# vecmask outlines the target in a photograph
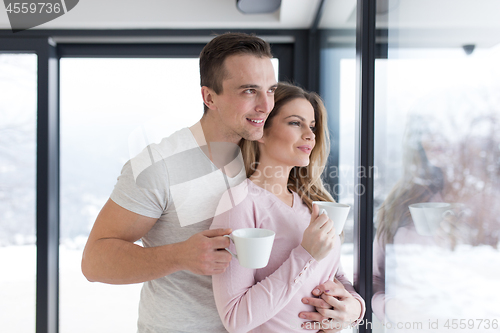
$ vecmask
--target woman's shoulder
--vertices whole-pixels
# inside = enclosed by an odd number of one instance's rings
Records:
[[[240,184],[225,191],[220,200],[213,221],[211,228],[218,227],[229,227],[233,228],[253,227],[254,220],[253,218],[255,214],[254,210],[256,206],[255,201],[256,196],[252,194],[252,189],[249,185],[250,181],[246,180]]]
[[[223,193],[220,199],[216,212],[217,215],[227,212],[234,214],[247,211],[252,211],[257,206],[262,205],[262,202],[266,202],[265,196],[266,196],[265,190],[262,189],[246,178],[244,181],[237,185],[230,188]]]

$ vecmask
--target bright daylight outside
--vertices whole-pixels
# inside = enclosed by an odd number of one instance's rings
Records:
[[[35,332],[35,289],[36,283],[35,210],[36,133],[37,73],[37,56],[33,54],[0,54],[0,264],[0,320],[1,330],[7,332]]]
[[[472,232],[470,239],[458,239],[452,250],[410,244],[398,253],[399,266],[393,280],[386,280],[386,291],[416,301],[428,299],[427,293],[439,290],[428,310],[436,319],[458,314],[472,318],[479,315],[500,318],[498,278],[500,271],[498,209],[498,158],[499,143],[498,130],[500,74],[498,47],[485,53],[477,52],[470,57],[444,50],[421,51],[415,59],[408,57],[377,61],[377,87],[386,87],[377,91],[375,158],[375,213],[392,189],[403,176],[403,142],[411,119],[432,119],[431,126],[439,128],[450,142],[459,144],[460,140],[467,139],[470,159],[461,162],[470,163],[459,183],[474,187],[482,196],[468,199],[474,209],[461,212],[466,222],[463,227]],[[108,198],[124,163],[149,143],[155,142],[181,128],[195,123],[203,114],[197,59],[62,59],[60,68],[61,155],[60,300],[60,333],[135,332],[141,285],[115,286],[88,282],[82,274],[80,264],[83,247],[97,214]],[[0,55],[0,261],[3,267],[16,267],[0,272],[0,321],[5,332],[35,332],[35,185],[36,55]],[[340,170],[349,170],[354,164],[354,123],[355,59],[345,59],[341,64],[340,131]],[[340,200],[352,205],[354,196],[352,177],[346,172],[340,182],[345,191]],[[352,242],[343,244],[343,267],[352,280]],[[451,103],[442,87],[463,89],[463,103]],[[441,166],[445,175],[459,181],[456,166],[447,162]],[[476,169],[487,159],[486,173],[479,177]],[[450,313],[439,313],[438,306],[449,305]],[[475,221],[466,215],[479,211]],[[492,143],[487,150],[481,148],[486,141]],[[465,105],[476,105],[472,110]]]

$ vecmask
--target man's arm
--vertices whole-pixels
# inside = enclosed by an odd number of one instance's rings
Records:
[[[92,229],[83,253],[82,264],[82,272],[89,281],[96,281],[113,284],[124,284],[139,283],[159,278],[180,270],[188,270],[197,274],[210,275],[221,273],[226,269],[231,259],[231,255],[226,251],[217,251],[229,246],[229,239],[221,236],[230,233],[230,229],[209,230],[195,234],[186,241],[157,247],[145,248],[133,243],[148,232],[156,222],[155,218],[146,217],[129,211],[115,203],[110,198],[101,210]]]
[[[364,300],[357,294],[348,280],[343,276],[339,276],[343,281],[339,281],[336,277],[334,281],[328,281],[316,287],[312,292],[315,297],[305,297],[302,299],[303,303],[315,306],[317,312],[302,312],[298,315],[302,318],[312,320],[322,325],[322,332],[327,333],[339,332],[344,329],[353,324],[364,316],[365,308]],[[304,329],[316,329],[317,325],[304,325]]]

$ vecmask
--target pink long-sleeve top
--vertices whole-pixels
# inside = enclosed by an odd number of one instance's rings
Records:
[[[355,291],[351,284],[344,275],[340,261],[341,238],[336,237],[336,245],[327,257],[318,262],[301,246],[303,233],[310,223],[311,214],[308,208],[302,201],[297,193],[293,193],[293,207],[288,206],[274,195],[248,180],[237,187],[229,190],[234,207],[216,216],[213,221],[211,228],[230,228],[234,230],[242,228],[263,228],[273,230],[276,234],[268,265],[260,269],[250,269],[240,266],[234,257],[225,273],[212,276],[213,288],[218,312],[226,329],[230,332],[304,332],[300,325],[307,320],[297,317],[301,311],[315,311],[314,307],[301,302],[301,298],[312,296],[311,292],[317,286],[336,277],[353,296],[362,303],[361,319],[364,314],[364,301]],[[230,245],[234,251],[234,245]]]

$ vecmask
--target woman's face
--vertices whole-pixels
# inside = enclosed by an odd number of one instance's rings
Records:
[[[446,166],[450,163],[452,163],[449,158],[449,144],[444,135],[438,133],[434,134],[428,134],[423,137],[421,143],[424,150],[426,154],[428,161],[433,165],[437,167],[442,168]]]
[[[258,140],[261,156],[261,162],[275,166],[280,165],[285,167],[304,166],[308,165],[311,152],[315,145],[315,121],[314,110],[310,102],[302,98],[298,98],[290,101],[281,107],[277,115],[272,118],[270,126],[264,130],[264,134],[262,139]]]

